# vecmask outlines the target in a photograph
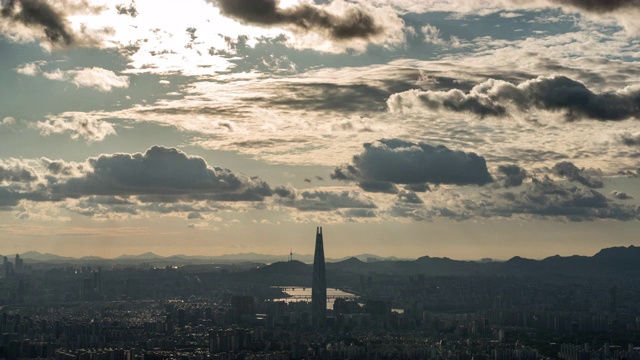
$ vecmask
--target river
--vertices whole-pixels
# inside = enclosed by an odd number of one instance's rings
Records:
[[[290,297],[278,299],[274,299],[280,301],[284,301],[288,303],[292,302],[311,301],[311,287],[287,286],[277,286],[274,288],[279,288],[285,293],[289,295]],[[333,288],[327,288],[327,309],[333,309],[333,305],[335,298],[343,298],[353,300],[357,299],[356,295],[339,289]]]

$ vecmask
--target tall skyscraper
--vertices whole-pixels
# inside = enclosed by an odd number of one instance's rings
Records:
[[[324,253],[322,227],[318,227],[316,233],[316,240],[314,258],[312,284],[312,326],[319,328],[326,326],[327,287],[326,283],[325,260]]]

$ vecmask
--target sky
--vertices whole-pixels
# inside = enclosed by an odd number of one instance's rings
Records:
[[[426,256],[464,259],[590,255],[605,247],[640,245],[640,126],[640,0],[183,0],[0,0],[0,255],[36,251],[71,256],[114,256],[151,251],[161,255],[215,255],[254,252],[268,254],[313,253],[316,226],[323,226],[327,258],[366,253],[407,258]]]

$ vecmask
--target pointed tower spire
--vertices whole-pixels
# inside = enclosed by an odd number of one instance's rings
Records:
[[[317,227],[312,280],[312,326],[319,328],[326,326],[326,316],[327,296],[325,262],[322,229],[321,227]]]

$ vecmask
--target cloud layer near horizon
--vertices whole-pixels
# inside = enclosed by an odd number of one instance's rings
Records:
[[[190,156],[177,149],[158,146],[154,146],[143,153],[125,154],[108,154],[89,159],[83,164],[43,158],[39,161],[44,170],[39,176],[30,165],[16,160],[0,164],[0,185],[5,181],[6,186],[1,186],[0,204],[7,206],[15,206],[20,200],[45,201],[58,202],[67,199],[74,199],[92,197],[102,199],[95,204],[124,205],[132,200],[113,203],[114,196],[123,199],[135,197],[144,202],[170,203],[186,201],[261,201],[265,198],[273,195],[271,187],[261,179],[237,174],[227,169],[209,166],[202,157]]]
[[[209,196],[214,198],[218,195],[255,193],[258,198],[271,195],[271,190],[266,183],[258,179],[239,176],[227,169],[211,167],[200,157],[189,156],[177,149],[154,146],[144,153],[103,155],[87,160],[92,170],[79,177],[73,177],[52,185],[53,193],[70,197],[77,197],[89,195],[117,195],[121,196],[138,195],[189,196],[205,198]]]

